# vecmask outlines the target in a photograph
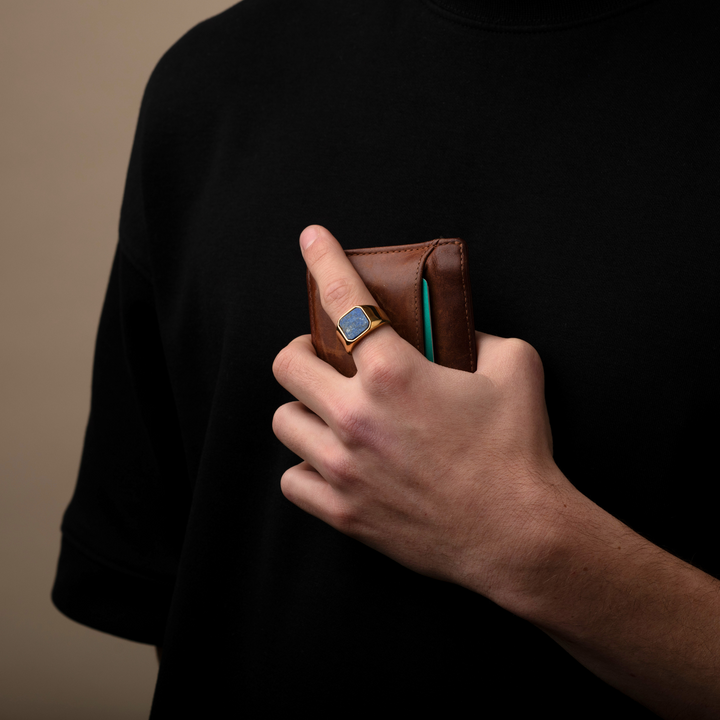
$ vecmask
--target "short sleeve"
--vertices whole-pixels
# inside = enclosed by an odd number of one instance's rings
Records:
[[[62,546],[51,600],[68,617],[101,631],[143,643],[162,644],[189,507],[190,488],[179,427],[154,303],[152,281],[119,245],[114,258],[97,337],[93,371],[91,406],[76,488],[62,522]]]

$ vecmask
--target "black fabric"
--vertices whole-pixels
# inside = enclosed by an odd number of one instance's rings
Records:
[[[430,4],[445,10],[457,21],[468,21],[483,25],[488,29],[520,31],[525,29],[535,32],[547,29],[556,29],[571,25],[594,21],[645,3],[652,0],[454,0],[425,0]]]
[[[719,210],[716,43],[720,12],[714,3],[647,2],[539,3],[442,0],[246,0],[189,32],[163,57],[150,79],[140,114],[120,222],[120,238],[98,336],[92,406],[78,485],[63,522],[64,544],[53,597],[62,612],[95,628],[165,647],[151,717],[265,715],[305,708],[323,714],[442,712],[453,717],[469,705],[480,713],[499,704],[509,718],[549,709],[556,718],[646,717],[651,714],[594,677],[536,628],[466,590],[420,577],[300,511],[281,496],[279,478],[297,460],[271,433],[272,412],[290,397],[272,378],[271,361],[287,342],[310,329],[298,235],[307,224],[323,224],[348,248],[461,236],[468,241],[477,329],[530,342],[543,359],[557,465],[584,494],[661,547],[720,576],[712,476],[707,470],[717,435]]]

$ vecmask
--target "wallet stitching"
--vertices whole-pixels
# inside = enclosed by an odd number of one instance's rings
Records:
[[[415,289],[414,296],[414,313],[416,321],[416,347],[420,352],[420,329],[419,325],[418,302],[418,278],[422,261],[426,254],[422,254],[418,260],[415,276],[414,285]]]
[[[463,287],[466,321],[466,326],[468,330],[468,340],[469,360],[472,373],[476,370],[473,360],[473,348],[472,344],[473,340],[473,330],[475,329],[470,327],[470,320],[468,312],[468,303],[464,267],[465,264],[463,243],[453,240],[438,239],[438,244],[447,244],[451,242],[459,247],[461,258],[461,275]]]
[[[438,240],[432,240],[429,246],[419,259],[415,279],[415,286],[417,290],[419,287],[419,276],[421,268],[429,255],[438,245]],[[416,329],[416,346],[419,351],[423,352],[420,329],[420,316],[418,310],[418,298],[419,292],[415,292],[415,307]]]
[[[357,255],[380,254],[389,254],[405,252],[419,252],[424,251],[428,248],[419,247],[414,248],[397,250],[393,250],[359,251],[354,251],[350,250],[345,254],[352,255]]]
[[[468,304],[465,279],[465,270],[464,266],[465,262],[464,257],[464,250],[462,244],[456,243],[460,246],[461,262],[461,274],[463,285],[463,289],[465,305],[466,325],[468,329],[469,351],[470,366],[473,372],[475,371],[473,359],[473,350],[472,346],[473,338],[473,330],[475,329],[470,327],[470,322],[468,310]]]
[[[420,326],[418,308],[418,278],[423,260],[428,255],[428,250],[426,250],[420,257],[417,264],[414,283],[414,286],[416,290],[414,294],[414,313],[416,321],[416,348],[421,352],[420,331]]]

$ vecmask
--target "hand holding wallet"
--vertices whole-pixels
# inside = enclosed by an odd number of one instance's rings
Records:
[[[396,332],[419,351],[440,365],[473,373],[476,368],[476,347],[472,298],[469,278],[467,245],[461,238],[440,238],[428,242],[405,245],[347,250],[346,254],[379,306],[387,315]],[[307,279],[312,341],[318,355],[348,378],[356,373],[355,363],[338,338],[335,326],[322,307],[317,286],[308,270]],[[423,289],[425,282],[428,291],[424,294]]]

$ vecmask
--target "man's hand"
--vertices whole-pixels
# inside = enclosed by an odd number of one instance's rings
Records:
[[[277,356],[273,369],[277,380],[301,401],[279,407],[272,424],[278,439],[306,461],[284,473],[282,488],[288,498],[303,509],[420,573],[465,585],[490,597],[513,587],[513,574],[537,562],[538,544],[547,530],[541,520],[570,486],[552,460],[552,438],[545,404],[542,362],[533,348],[523,341],[478,333],[478,370],[473,374],[432,364],[388,326],[380,327],[359,341],[352,354],[359,372],[348,379],[316,356],[309,335],[296,339]],[[311,225],[301,236],[304,258],[318,284],[323,307],[334,323],[354,305],[376,304],[335,238],[323,228]]]
[[[305,461],[284,473],[281,487],[287,498],[308,512],[418,572],[468,587],[538,626],[595,674],[666,718],[720,718],[720,582],[653,545],[577,491],[553,462],[551,433],[544,398],[543,367],[536,352],[526,342],[478,333],[478,369],[472,374],[432,364],[386,325],[360,340],[353,353],[358,373],[348,379],[316,356],[309,336],[298,337],[279,353],[273,367],[277,380],[299,400],[277,409],[272,425],[278,438]],[[375,303],[336,240],[322,227],[310,226],[300,235],[304,258],[318,285],[323,307],[334,323],[352,306]]]

